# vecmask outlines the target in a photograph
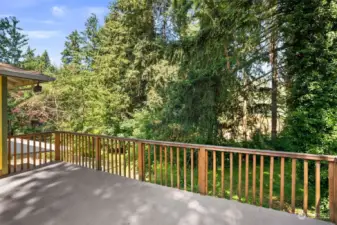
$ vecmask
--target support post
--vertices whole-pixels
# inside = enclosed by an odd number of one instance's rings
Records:
[[[337,158],[335,158],[334,167],[334,219],[335,225],[337,225]]]
[[[95,142],[96,158],[96,168],[97,170],[101,170],[101,158],[100,139],[99,137],[95,137]]]
[[[60,133],[56,132],[58,133],[55,133],[55,159],[56,161],[60,161]]]
[[[142,142],[138,142],[137,144],[138,148],[138,178],[140,181],[144,181],[145,179],[145,175],[144,170],[145,166],[144,161],[144,144]]]
[[[200,148],[198,154],[198,181],[199,193],[203,195],[206,195],[206,185],[207,179],[206,181],[207,165],[206,166],[207,159],[206,161],[207,156],[207,152],[205,148]]]
[[[335,223],[337,225],[337,159],[336,157],[335,162],[329,162],[329,176],[328,174],[329,182],[329,199],[330,217],[330,221]]]
[[[8,174],[8,158],[7,139],[8,132],[7,105],[7,77],[3,76],[0,75],[0,103],[1,107],[0,114],[0,176]]]

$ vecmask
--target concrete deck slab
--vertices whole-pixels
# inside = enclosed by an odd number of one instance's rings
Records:
[[[184,225],[278,225],[289,225],[293,224],[300,225],[327,225],[331,223],[301,217],[283,212],[258,207],[233,201],[200,195],[129,179],[64,163],[57,163],[46,167],[5,178],[0,180],[0,225],[109,225],[113,224],[122,225],[169,225],[173,224]]]

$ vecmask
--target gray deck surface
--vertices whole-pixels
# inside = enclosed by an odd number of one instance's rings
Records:
[[[46,167],[5,178],[0,180],[0,225],[7,225],[97,225],[109,225],[113,224],[128,225],[166,225],[170,224],[189,225],[197,225],[201,224],[210,225],[253,225],[257,224],[270,225],[280,225],[301,224],[310,225],[315,224],[322,225],[332,224],[312,219],[302,218],[295,215],[232,201],[199,195],[157,185],[137,181],[64,163],[57,163]]]

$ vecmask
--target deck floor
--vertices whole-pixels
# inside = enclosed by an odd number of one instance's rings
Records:
[[[283,212],[249,205],[233,201],[200,195],[129,179],[65,163],[58,163],[49,166],[0,179],[0,225],[109,225],[113,224],[122,225],[167,225],[171,224],[186,225],[255,225],[259,224],[268,225],[288,225],[293,224],[302,225],[326,225],[331,223],[301,217]]]

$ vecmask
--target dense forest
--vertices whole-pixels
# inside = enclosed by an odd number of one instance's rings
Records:
[[[51,64],[47,51],[38,56],[27,44],[27,38],[19,27],[19,20],[14,17],[2,18],[0,22],[0,60],[31,70],[36,70],[57,78],[55,82],[43,85],[43,93],[35,94],[26,88],[10,93],[10,116],[12,133],[22,133],[37,130],[65,130],[162,140],[275,149],[280,150],[332,154],[337,152],[337,65],[336,45],[337,13],[335,1],[312,0],[308,2],[298,0],[258,1],[242,0],[231,1],[179,0],[116,0],[109,7],[110,11],[104,21],[99,21],[94,14],[87,19],[84,30],[75,30],[67,36],[62,54],[62,66],[58,67]],[[38,126],[32,126],[32,121],[37,121]]]

